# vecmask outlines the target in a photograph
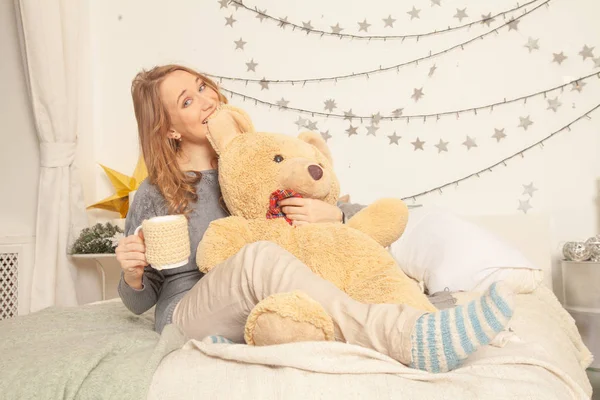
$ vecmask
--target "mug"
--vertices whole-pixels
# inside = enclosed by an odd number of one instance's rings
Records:
[[[141,229],[143,231],[146,250],[146,258],[149,264],[157,270],[177,268],[187,264],[191,253],[187,218],[183,215],[169,215],[165,216],[154,217],[143,221],[142,224],[135,229],[135,234],[138,234]]]

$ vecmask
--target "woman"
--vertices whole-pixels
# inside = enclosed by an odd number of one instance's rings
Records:
[[[159,333],[167,323],[175,323],[188,338],[201,339],[209,335],[221,335],[237,342],[242,342],[245,319],[256,304],[272,294],[300,290],[319,302],[333,319],[336,340],[361,345],[386,354],[406,365],[433,372],[450,371],[477,348],[490,342],[496,334],[503,329],[512,315],[512,294],[504,286],[494,285],[480,298],[466,305],[434,313],[425,314],[404,305],[369,305],[356,302],[329,282],[322,279],[288,252],[272,243],[260,242],[249,245],[203,277],[194,264],[197,246],[210,221],[229,215],[220,202],[220,192],[217,176],[217,156],[206,137],[206,121],[219,105],[228,101],[210,79],[186,67],[175,65],[167,65],[140,72],[132,83],[132,95],[142,150],[149,174],[138,190],[126,219],[126,237],[120,241],[116,251],[122,270],[118,291],[125,305],[134,313],[141,314],[156,304],[156,329]],[[132,235],[133,230],[145,219],[166,214],[187,214],[189,221],[191,251],[190,262],[185,266],[169,270],[156,271],[146,262],[143,235]],[[343,222],[344,215],[339,208],[318,200],[293,198],[281,201],[282,210],[296,225],[332,221]],[[350,216],[357,210],[357,206],[348,206],[346,213]]]

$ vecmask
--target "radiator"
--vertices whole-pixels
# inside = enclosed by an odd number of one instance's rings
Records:
[[[11,318],[18,315],[19,303],[19,267],[21,258],[19,251],[6,251],[6,248],[0,249],[4,251],[0,251],[0,320]]]

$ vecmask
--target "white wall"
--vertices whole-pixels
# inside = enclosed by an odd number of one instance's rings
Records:
[[[124,3],[115,0],[92,3],[95,66],[95,160],[130,174],[136,162],[137,146],[136,130],[129,92],[131,80],[138,70],[163,63],[180,62],[214,74],[255,78],[294,78],[337,75],[402,63],[444,49],[491,30],[482,24],[447,34],[404,41],[349,41],[282,30],[272,21],[260,22],[253,13],[232,7],[221,10],[217,1],[177,1],[166,7],[162,1],[132,1]],[[554,87],[594,71],[594,62],[579,55],[584,45],[595,46],[594,55],[600,57],[600,27],[595,18],[600,12],[600,4],[592,0],[577,0],[544,6],[521,19],[517,32],[504,27],[494,34],[441,56],[386,73],[370,75],[369,79],[361,78],[301,85],[273,85],[263,91],[257,83],[223,81],[223,87],[274,103],[283,96],[294,107],[323,111],[323,100],[335,98],[338,114],[351,109],[356,114],[369,115],[378,111],[385,115],[402,106],[405,114],[431,113],[472,107],[513,98]],[[555,114],[542,96],[480,113],[426,120],[382,122],[376,136],[366,136],[367,121],[360,125],[358,136],[347,137],[348,121],[313,117],[321,131],[329,130],[332,150],[344,191],[351,194],[353,201],[368,203],[381,196],[409,196],[481,170],[547,136],[597,105],[600,94],[600,79],[590,79],[581,93],[567,89],[548,94],[549,99],[558,96],[562,105]],[[572,131],[561,133],[504,166],[450,188],[415,199],[417,203],[444,205],[458,212],[470,214],[518,214],[519,200],[527,199],[522,185],[533,182],[536,188],[529,213],[548,213],[552,217],[555,255],[557,259],[563,241],[585,239],[599,231],[600,147],[600,110],[587,119],[572,126]],[[357,21],[368,20],[371,34],[402,34],[428,31],[457,25],[456,7],[467,7],[469,23],[490,11],[494,14],[514,7],[514,2],[506,0],[483,4],[474,0],[455,3],[444,0],[439,8],[424,0],[413,2],[421,10],[420,19],[410,20],[408,5],[391,2],[366,3],[358,1],[319,2],[312,0],[297,3],[262,0],[244,4],[266,10],[268,14],[301,24],[309,19],[315,28],[329,31],[338,21],[346,33],[359,34]],[[297,134],[297,113],[272,109],[233,97],[233,103],[248,109],[259,129]],[[113,191],[98,168],[88,182],[89,191],[95,190],[94,202]],[[530,115],[534,123],[527,131],[518,128],[520,116]],[[525,46],[530,36],[539,39],[539,49],[530,53]],[[508,136],[499,143],[491,137],[495,128],[503,128]],[[416,103],[411,98],[414,88],[423,87],[426,96]],[[390,14],[397,20],[393,29],[383,27],[382,19]],[[441,139],[449,142],[448,152],[440,153],[433,146]],[[553,54],[563,51],[568,57],[561,65],[552,62]],[[468,151],[462,144],[469,134],[479,146]],[[398,146],[389,144],[387,136],[396,131],[401,137]],[[426,142],[423,151],[415,151],[412,142],[418,137]],[[245,63],[253,59],[257,62],[256,72],[248,72]],[[244,50],[235,49],[234,39],[247,41]],[[225,18],[234,15],[234,27],[225,26]],[[437,68],[432,77],[427,76],[434,63]],[[505,23],[501,16],[491,26]]]
[[[282,30],[272,21],[261,22],[250,12],[232,7],[220,10],[218,1],[182,0],[168,3],[156,0],[90,2],[89,61],[89,106],[77,160],[82,171],[86,205],[113,194],[113,189],[98,163],[130,175],[139,154],[130,91],[131,80],[139,69],[165,63],[182,63],[210,73],[251,78],[296,78],[337,75],[403,63],[464,42],[504,22],[501,16],[490,27],[480,24],[450,33],[402,41],[349,41]],[[322,111],[325,99],[336,99],[338,114],[351,109],[356,114],[369,115],[378,111],[385,115],[402,106],[405,115],[438,112],[467,108],[537,92],[594,72],[594,62],[579,55],[584,45],[595,46],[594,57],[600,57],[600,27],[594,17],[600,13],[600,4],[592,0],[576,0],[568,2],[554,1],[522,18],[517,31],[503,28],[481,40],[435,58],[370,77],[302,85],[270,85],[270,90],[260,90],[260,85],[223,81],[223,87],[274,103],[282,97],[290,101],[290,106]],[[483,169],[547,136],[598,104],[600,79],[593,78],[579,94],[568,86],[563,92],[549,93],[549,99],[558,96],[562,106],[554,114],[542,97],[495,108],[493,114],[488,111],[440,119],[382,122],[376,136],[366,136],[367,121],[352,121],[359,128],[357,136],[347,137],[348,121],[314,117],[320,131],[329,130],[332,150],[344,193],[350,193],[353,201],[368,203],[381,196],[409,196]],[[522,185],[533,182],[536,188],[529,213],[547,213],[552,217],[555,256],[558,260],[562,241],[585,239],[600,230],[599,196],[600,182],[600,110],[588,119],[573,125],[571,132],[561,133],[503,167],[442,191],[416,198],[416,203],[444,205],[458,212],[470,214],[518,214],[519,200],[527,199]],[[513,8],[514,2],[441,1],[442,7],[433,7],[429,0],[414,1],[421,18],[410,21],[409,6],[395,2],[366,3],[357,0],[322,2],[308,0],[299,3],[259,0],[244,3],[298,23],[310,20],[315,28],[329,31],[338,21],[346,33],[359,34],[357,20],[372,23],[369,34],[401,34],[421,32],[457,25],[456,7],[467,7],[468,17],[463,23]],[[233,97],[232,103],[247,109],[259,129],[296,134],[298,113],[272,109]],[[91,222],[114,218],[118,215],[100,211],[89,211]],[[534,123],[526,132],[518,127],[519,117],[529,115]],[[539,49],[530,53],[524,46],[529,37],[539,38]],[[491,136],[496,128],[504,128],[508,136],[498,144]],[[433,145],[441,139],[449,142],[449,152],[439,153]],[[425,95],[417,104],[410,98],[414,88],[422,87]],[[382,19],[391,14],[397,20],[393,29],[383,27]],[[568,57],[561,65],[552,62],[553,54],[563,51]],[[462,144],[469,134],[479,146],[468,151]],[[11,166],[29,164],[10,150]],[[418,137],[426,142],[423,151],[415,151],[411,143]],[[398,146],[389,144],[387,136],[396,131],[401,137]],[[253,59],[258,63],[256,72],[247,72],[246,63]],[[247,41],[244,50],[235,49],[234,39]],[[236,21],[233,27],[225,26],[225,18],[233,14]],[[438,67],[432,77],[428,76],[431,65]]]
[[[39,153],[35,128],[30,107],[20,51],[13,2],[9,1],[0,1],[0,53],[2,57],[0,64],[0,120],[2,128],[0,135],[0,190],[3,195],[0,198],[0,252],[19,252],[21,257],[19,273],[19,313],[26,313],[29,308],[29,291],[34,258],[35,230],[39,169]]]

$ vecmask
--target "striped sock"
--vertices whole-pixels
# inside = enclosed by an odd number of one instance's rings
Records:
[[[511,318],[513,313],[514,294],[508,287],[500,282],[494,282],[481,297],[466,304],[432,313],[422,315],[417,321],[411,336],[411,350],[412,356],[411,367],[435,373],[450,371],[459,366],[461,362],[480,347],[489,344],[498,333],[503,330]]]

